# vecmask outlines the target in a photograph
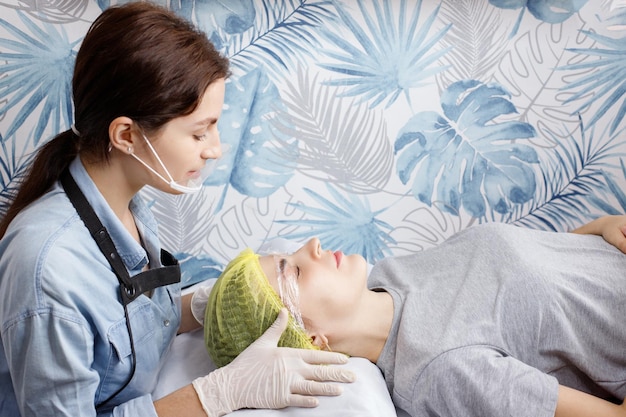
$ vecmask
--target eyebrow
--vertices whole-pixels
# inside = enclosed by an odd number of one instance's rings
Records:
[[[279,259],[279,271],[282,276],[284,276],[284,271],[286,264],[286,258],[282,257],[280,258]]]
[[[207,125],[217,121],[217,118],[213,117],[209,117],[204,119],[203,119],[193,124],[193,126],[198,126]]]

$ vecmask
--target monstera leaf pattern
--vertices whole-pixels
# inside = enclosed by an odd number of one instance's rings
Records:
[[[561,23],[569,18],[581,8],[589,0],[488,0],[491,4],[497,7],[508,9],[522,9],[513,30],[512,35],[517,32],[526,8],[535,18],[548,23]]]
[[[497,85],[485,85],[475,81],[455,82],[441,95],[443,115],[433,112],[422,112],[410,119],[400,132],[395,143],[396,152],[400,154],[397,167],[399,178],[406,184],[415,170],[412,192],[422,202],[432,204],[433,199],[442,201],[456,210],[462,207],[477,217],[484,216],[487,206],[500,213],[508,212],[512,204],[524,203],[532,197],[535,187],[534,173],[529,164],[538,162],[537,155],[533,148],[514,141],[533,137],[535,132],[531,125],[519,122],[493,122],[497,116],[515,111],[513,104],[509,101],[507,92]]]
[[[580,9],[589,0],[501,0],[488,0],[493,5],[500,8],[521,9],[527,8],[530,13],[536,18],[548,23],[559,23],[565,21]]]
[[[221,141],[229,147],[199,194],[173,197],[148,188],[141,191],[157,218],[162,245],[181,260],[185,285],[216,276],[226,263],[246,246],[254,249],[277,236],[301,242],[318,235],[325,248],[360,254],[371,262],[393,254],[406,254],[435,246],[454,233],[474,224],[495,221],[554,231],[567,231],[600,215],[622,213],[626,208],[625,74],[626,3],[617,0],[147,0],[166,6],[204,31],[231,64],[224,107],[219,122]],[[72,124],[71,80],[76,51],[90,23],[104,9],[130,0],[0,1],[0,215],[4,215],[37,148]]]
[[[236,80],[229,80],[226,89],[226,107],[219,122],[220,126],[227,126],[230,133],[222,142],[230,146],[217,170],[204,184],[209,185],[218,185],[229,182],[240,194],[256,197],[264,197],[270,195],[289,180],[293,172],[294,165],[291,161],[279,156],[276,147],[295,151],[296,146],[287,139],[283,141],[279,133],[272,130],[271,123],[272,116],[281,106],[278,91],[261,69],[257,69]]]

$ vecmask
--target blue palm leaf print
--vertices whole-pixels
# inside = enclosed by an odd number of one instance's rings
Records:
[[[611,205],[604,199],[599,198],[595,196],[591,196],[590,201],[603,212],[612,215],[622,215],[626,210],[626,195],[622,189],[620,183],[621,179],[615,179],[611,173],[605,172],[604,171],[603,176],[607,186],[610,191],[617,200],[620,208],[616,208]],[[620,160],[622,171],[626,179],[626,173],[624,170],[625,166],[623,160]]]
[[[580,126],[578,130],[580,137],[571,133],[567,136],[553,135],[552,140],[557,146],[546,152],[547,157],[543,157],[540,168],[541,173],[538,177],[538,186],[534,197],[526,204],[516,207],[511,213],[502,217],[500,221],[536,228],[557,231],[573,230],[583,218],[589,218],[592,206],[599,207],[606,213],[612,213],[615,209],[609,209],[608,196],[607,180],[605,182],[605,171],[614,168],[614,161],[624,156],[622,136],[619,132],[607,136],[608,126],[598,133],[596,127],[586,130],[581,117],[579,116]],[[569,131],[564,125],[563,132]]]
[[[488,0],[491,4],[499,8],[508,9],[514,9],[527,8],[530,13],[536,18],[547,23],[560,23],[566,20],[581,9],[589,0]]]
[[[51,131],[60,132],[62,126],[68,126],[72,119],[71,80],[76,53],[73,49],[76,43],[70,43],[63,29],[58,32],[52,24],[43,23],[43,28],[38,27],[34,22],[25,17],[23,13],[17,13],[32,36],[0,18],[0,25],[17,39],[0,39],[0,48],[14,52],[0,52],[0,59],[7,63],[2,67],[5,75],[0,81],[0,116],[25,100],[15,118],[4,134],[4,139],[8,140],[25,122],[38,106],[42,106],[33,136],[36,146],[48,124],[52,122]]]
[[[514,106],[509,100],[510,94],[499,85],[486,85],[475,80],[455,82],[441,94],[443,115],[430,111],[418,113],[399,131],[395,144],[395,152],[400,154],[397,160],[397,174],[403,183],[407,184],[413,174],[412,189],[414,196],[430,206],[435,199],[446,204],[449,212],[454,214],[462,207],[475,217],[485,216],[488,207],[498,213],[507,213],[513,204],[523,203],[532,198],[536,186],[534,173],[530,164],[539,162],[534,148],[514,141],[534,137],[535,129],[529,124],[515,121],[503,122],[493,121],[497,116],[517,112]]]
[[[205,185],[215,185],[230,184],[241,194],[254,197],[265,197],[270,195],[283,185],[292,177],[295,163],[293,161],[297,155],[297,143],[293,140],[282,140],[283,136],[271,128],[272,114],[281,109],[282,103],[277,89],[261,69],[255,69],[237,80],[228,80],[226,87],[226,104],[219,123],[222,141],[231,146],[231,150],[223,156],[215,172],[205,181]],[[292,155],[293,159],[286,159],[283,155]],[[282,146],[280,153],[275,146]]]
[[[608,28],[618,29],[622,29],[626,24],[626,7],[623,6],[616,9],[606,21]]]
[[[173,255],[179,260],[181,271],[181,286],[184,288],[199,282],[212,278],[217,278],[221,273],[223,271],[224,265],[207,255],[194,255],[180,252]]]
[[[296,226],[305,231],[295,231],[281,236],[288,239],[300,240],[318,236],[323,246],[348,253],[361,254],[368,262],[373,263],[392,254],[389,245],[397,242],[387,233],[394,228],[387,223],[376,218],[381,212],[372,212],[367,199],[349,194],[343,195],[328,184],[326,188],[336,203],[309,189],[303,190],[324,208],[318,208],[307,206],[302,203],[289,204],[311,218],[298,220],[280,220],[276,222]]]
[[[266,66],[268,70],[276,71],[289,69],[292,62],[303,56],[311,56],[313,51],[320,49],[316,34],[323,20],[332,21],[335,17],[330,0],[315,1],[309,0],[262,0],[257,7],[252,0],[196,0],[194,17],[197,25],[204,30],[219,50],[231,59],[232,66],[238,70],[247,71],[259,66]]]
[[[567,50],[575,53],[600,58],[589,62],[585,61],[575,64],[568,65],[561,68],[565,70],[595,68],[594,72],[571,83],[567,86],[568,90],[582,87],[577,93],[568,98],[567,103],[587,96],[591,97],[580,105],[577,111],[584,109],[594,102],[598,101],[604,97],[604,101],[587,124],[587,128],[592,126],[615,105],[619,106],[614,120],[611,125],[611,133],[615,132],[622,121],[626,112],[626,38],[615,39],[584,30],[583,33],[603,45],[608,49],[588,49],[572,48]]]
[[[206,33],[210,35],[215,32],[218,28],[223,29],[225,33],[230,35],[244,32],[253,25],[256,13],[254,7],[253,0],[195,0],[195,12],[199,25]],[[210,15],[214,19],[206,19]]]
[[[370,34],[370,37],[361,25],[337,2],[337,8],[340,18],[356,38],[358,45],[331,31],[325,32],[325,36],[339,48],[340,52],[325,49],[323,53],[338,62],[318,64],[323,68],[346,76],[328,81],[327,85],[338,86],[350,86],[342,96],[361,96],[363,101],[372,100],[371,108],[387,99],[387,107],[394,103],[402,92],[409,101],[409,89],[423,86],[434,75],[445,70],[446,66],[436,65],[438,59],[447,52],[448,48],[437,50],[432,49],[450,28],[448,24],[429,38],[428,35],[438,14],[439,7],[418,27],[422,1],[417,1],[409,20],[405,21],[407,14],[407,0],[401,0],[397,23],[394,17],[393,2],[373,0],[374,16],[370,15],[365,7],[364,0],[359,0],[358,4]]]
[[[489,3],[499,8],[506,9],[521,9],[518,19],[511,32],[510,37],[513,37],[517,32],[526,8],[537,19],[547,23],[560,23],[565,21],[580,10],[586,4],[588,0],[489,0]]]

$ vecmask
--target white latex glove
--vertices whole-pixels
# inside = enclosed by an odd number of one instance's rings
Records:
[[[283,307],[274,323],[263,335],[247,348],[231,363],[210,373],[209,375],[195,379],[192,383],[205,411],[209,417],[219,417],[241,408],[254,408],[277,409],[289,406],[314,407],[320,402],[314,396],[318,395],[333,396],[340,395],[343,391],[341,386],[328,382],[352,382],[356,377],[350,370],[328,365],[348,363],[348,357],[339,353],[312,350],[277,347],[278,340],[288,324],[288,312]]]
[[[192,314],[195,319],[200,325],[204,325],[205,312],[208,301],[209,296],[211,292],[213,285],[202,285],[197,288],[194,292],[192,296],[190,306]]]

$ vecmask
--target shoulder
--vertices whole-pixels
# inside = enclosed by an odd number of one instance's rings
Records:
[[[0,264],[5,265],[15,258],[19,258],[23,266],[27,266],[37,263],[37,259],[48,251],[64,245],[81,246],[83,240],[90,237],[88,232],[65,193],[56,185],[47,193],[20,212],[13,220],[9,226],[5,235],[0,242]]]
[[[544,250],[553,251],[556,247],[583,245],[583,246],[603,244],[602,239],[597,236],[575,234],[571,233],[534,229],[512,224],[492,222],[472,226],[459,232],[451,237],[440,246],[448,249],[452,248],[456,249],[456,253],[474,253],[478,251],[482,253],[491,252],[495,254],[501,254],[518,253],[523,259],[526,251],[539,252]]]
[[[60,186],[56,184],[46,193],[21,211],[11,222],[3,239],[9,238],[16,242],[23,238],[33,238],[40,239],[45,236],[54,234],[56,230],[74,219],[78,220],[76,211]]]
[[[24,210],[14,219],[0,243],[0,293],[5,294],[7,298],[7,304],[12,304],[15,311],[22,307],[35,309],[44,305],[61,304],[74,294],[80,294],[80,290],[85,290],[85,294],[93,294],[93,289],[88,287],[91,276],[111,271],[91,236],[64,193],[56,188],[53,189]]]

